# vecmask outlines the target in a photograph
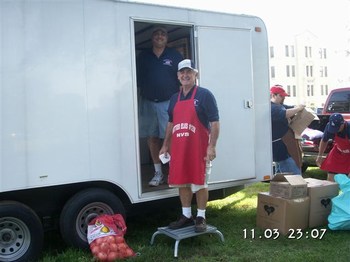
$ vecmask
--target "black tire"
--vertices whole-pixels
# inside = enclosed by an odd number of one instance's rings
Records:
[[[79,192],[66,202],[60,216],[60,230],[63,240],[69,245],[77,248],[88,249],[89,247],[87,240],[87,230],[89,222],[96,217],[103,214],[121,214],[125,219],[125,210],[123,205],[119,198],[108,190],[95,188],[91,188]]]
[[[11,262],[30,261],[37,261],[42,252],[44,236],[44,232],[42,224],[39,218],[33,210],[27,206],[18,202],[12,201],[4,201],[0,203],[0,261],[6,262],[11,261]]]

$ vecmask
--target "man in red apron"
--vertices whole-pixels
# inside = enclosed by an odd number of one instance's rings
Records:
[[[324,132],[322,139],[319,146],[319,153],[316,160],[317,165],[323,170],[329,171],[327,180],[334,181],[334,175],[339,173],[348,175],[350,172],[350,127],[349,122],[344,121],[344,119],[342,115],[338,113],[335,113],[330,116],[329,121],[326,126]],[[323,154],[326,148],[329,139],[334,139],[334,144],[332,149],[324,160]]]
[[[207,182],[211,167],[211,161],[215,159],[216,155],[216,144],[219,133],[219,116],[218,109],[215,98],[209,90],[196,85],[197,70],[189,59],[185,59],[178,64],[178,78],[181,84],[180,91],[171,98],[168,111],[169,115],[169,120],[163,145],[159,154],[171,155],[168,182],[169,186],[179,188],[179,194],[182,207],[182,214],[179,220],[170,223],[169,228],[176,229],[195,224],[195,232],[201,232],[206,231],[206,218],[205,214],[208,198],[208,187]],[[196,193],[197,215],[195,221],[192,217],[191,205],[193,194]]]

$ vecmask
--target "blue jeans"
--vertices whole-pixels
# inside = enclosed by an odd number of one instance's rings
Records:
[[[291,173],[300,175],[302,174],[301,170],[296,164],[293,158],[292,157],[288,157],[288,158],[282,161],[276,162],[276,173]]]

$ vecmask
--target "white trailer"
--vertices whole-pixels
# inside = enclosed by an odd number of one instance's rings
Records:
[[[147,184],[152,175],[152,165],[147,148],[138,133],[138,106],[135,65],[138,52],[150,46],[150,34],[153,24],[165,26],[169,32],[169,45],[178,48],[186,57],[195,60],[199,70],[199,84],[210,89],[216,97],[220,111],[221,131],[209,186],[212,199],[230,194],[245,184],[263,180],[272,173],[272,166],[267,34],[263,21],[256,17],[109,0],[1,0],[0,5],[0,165],[0,261],[26,261],[37,258],[41,250],[45,230],[59,225],[62,238],[73,247],[87,247],[86,234],[87,224],[93,217],[103,213],[120,213],[127,216],[134,206],[177,197],[177,190],[165,185],[150,189]]]

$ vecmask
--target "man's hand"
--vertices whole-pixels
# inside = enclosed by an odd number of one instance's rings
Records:
[[[316,165],[319,167],[321,167],[321,165],[325,158],[322,156],[318,155],[316,159]]]
[[[160,150],[159,155],[165,154],[163,155],[167,156],[168,154],[168,146],[164,145],[163,145]]]
[[[294,107],[297,108],[299,112],[302,111],[305,107],[305,105],[304,104],[300,104]]]
[[[207,154],[205,158],[206,161],[211,161],[215,159],[216,157],[216,148],[213,146],[209,145],[207,149]]]

